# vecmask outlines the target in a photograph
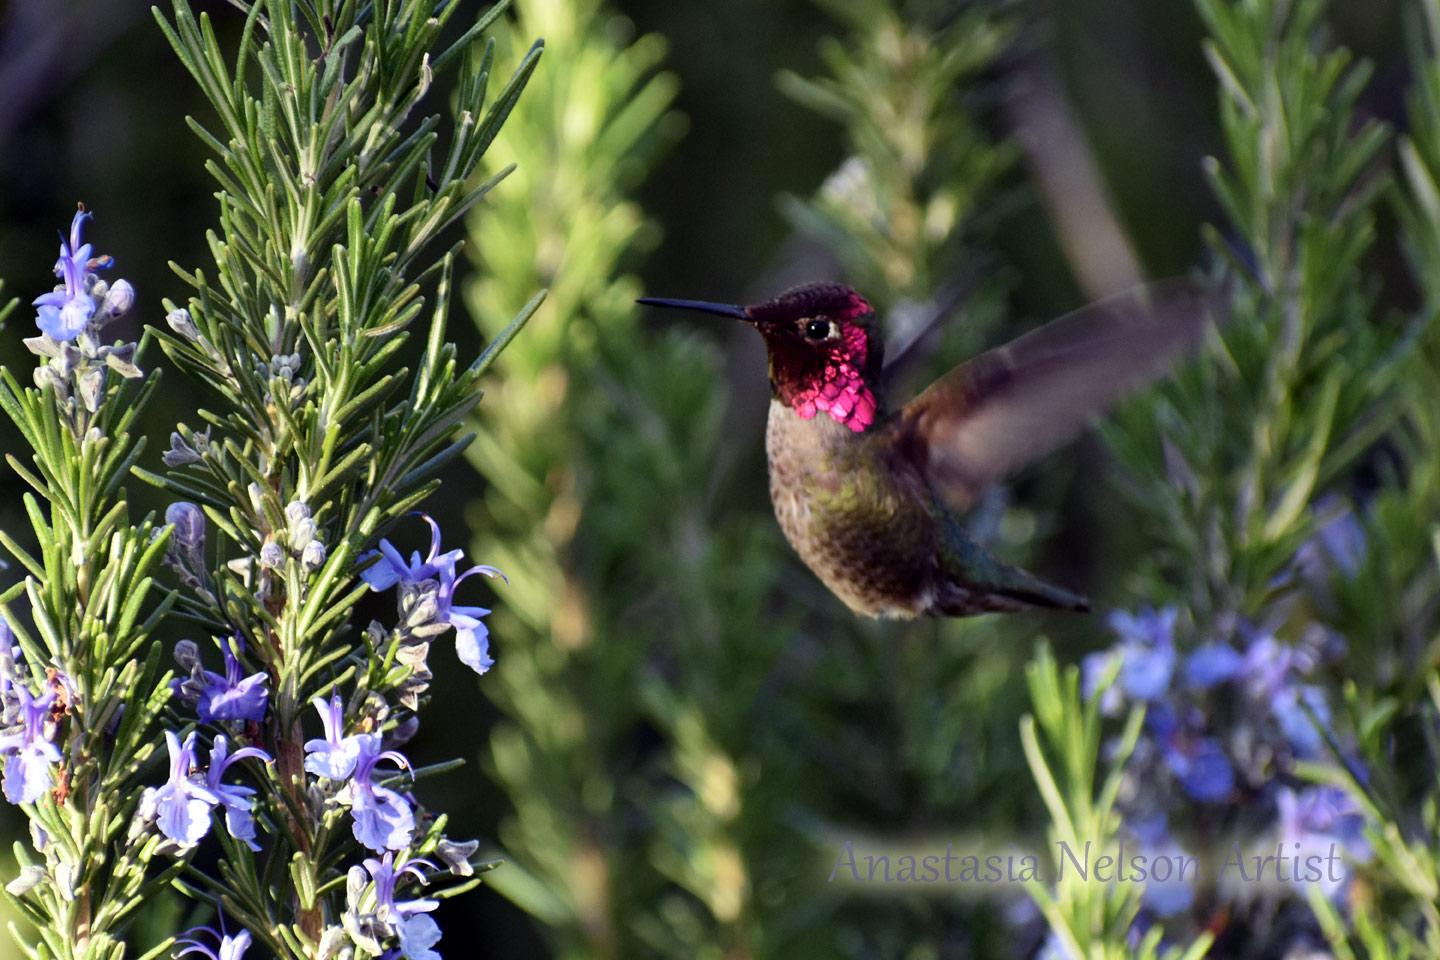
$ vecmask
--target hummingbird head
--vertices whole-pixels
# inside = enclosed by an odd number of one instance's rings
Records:
[[[882,365],[883,342],[876,327],[874,309],[852,288],[839,283],[817,282],[794,287],[764,302],[748,306],[730,305],[700,301],[642,298],[641,304],[693,310],[732,317],[755,327],[765,339],[769,358],[769,372],[773,396],[793,409],[803,419],[812,419],[820,411],[853,431],[862,432],[875,423],[880,405],[876,385]]]

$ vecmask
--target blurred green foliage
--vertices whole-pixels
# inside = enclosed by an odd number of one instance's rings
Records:
[[[485,487],[468,516],[484,535],[471,553],[507,571],[493,618],[497,665],[480,683],[503,714],[491,730],[471,688],[435,690],[455,724],[421,734],[478,755],[502,797],[475,796],[476,816],[507,859],[493,885],[539,921],[541,948],[493,905],[442,915],[448,941],[483,952],[581,957],[1031,957],[1040,945],[1017,888],[969,901],[949,889],[885,891],[826,883],[842,841],[879,849],[939,837],[1042,837],[1047,814],[1022,757],[1023,664],[1043,630],[1067,663],[1097,638],[1097,626],[1054,618],[906,626],[857,623],[788,554],[768,513],[760,452],[765,385],[756,344],[722,340],[713,327],[653,327],[629,305],[639,292],[737,299],[773,292],[770,276],[815,269],[817,244],[903,328],[955,302],[921,373],[933,374],[1001,333],[1077,305],[1076,285],[1002,107],[1041,63],[1056,74],[1117,215],[1143,262],[1164,274],[1196,262],[1202,217],[1221,225],[1215,248],[1254,252],[1237,274],[1227,348],[1121,415],[1106,437],[1125,470],[1121,486],[1086,442],[1018,479],[1012,499],[981,510],[1002,553],[1056,569],[1108,601],[1184,600],[1194,627],[1271,609],[1271,578],[1320,519],[1309,508],[1323,491],[1363,503],[1372,552],[1324,617],[1349,640],[1350,725],[1373,772],[1368,800],[1395,824],[1393,869],[1369,880],[1371,937],[1356,955],[1432,955],[1436,895],[1433,754],[1426,677],[1436,664],[1434,526],[1440,487],[1439,357],[1430,320],[1440,301],[1440,122],[1432,4],[1211,3],[1065,0],[1044,8],[998,3],[760,0],[684,5],[661,0],[519,0],[508,56],[542,34],[550,53],[491,155],[520,165],[469,228],[478,276],[463,289],[481,340],[544,286],[551,297],[490,377],[469,467],[451,475]],[[180,114],[199,111],[142,17],[105,47],[77,43],[33,68],[56,78],[0,119],[0,269],[26,297],[47,288],[55,215],[82,198],[97,210],[155,323],[160,295],[176,291],[164,261],[197,262],[214,205]],[[0,11],[7,51],[32,27],[41,0],[13,0]],[[1383,125],[1398,124],[1399,183],[1387,183]],[[1397,10],[1421,11],[1407,32],[1414,50],[1407,68]],[[0,525],[23,528],[13,497],[0,501]],[[1208,192],[1197,158],[1209,152],[1221,158]],[[1377,65],[1373,73],[1337,52],[1343,44]],[[1290,608],[1295,631],[1314,611]]]

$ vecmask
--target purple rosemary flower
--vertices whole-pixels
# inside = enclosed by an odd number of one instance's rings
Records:
[[[1196,875],[1182,876],[1182,869],[1165,881],[1146,879],[1141,902],[1149,910],[1160,917],[1170,917],[1190,909],[1195,899]],[[1185,856],[1185,852],[1170,834],[1164,814],[1156,813],[1138,819],[1128,825],[1129,831],[1140,845],[1141,853],[1153,864],[1161,857],[1174,858]]]
[[[1298,792],[1283,787],[1277,795],[1278,822],[1277,827],[1279,842],[1288,850],[1295,850],[1299,855],[1324,857],[1343,855],[1356,862],[1368,862],[1372,856],[1372,850],[1364,835],[1365,819],[1362,811],[1347,792],[1335,787],[1308,787]],[[1348,885],[1347,871],[1328,870],[1318,883],[1322,892],[1333,899],[1342,894]]]
[[[9,726],[19,722],[23,711],[23,705],[17,692],[18,688],[26,684],[23,654],[19,645],[14,642],[13,632],[4,618],[0,616],[0,725]]]
[[[1182,722],[1167,703],[1152,705],[1146,717],[1146,728],[1156,743],[1167,768],[1175,777],[1188,796],[1200,802],[1212,803],[1224,800],[1233,793],[1235,782],[1235,773],[1229,758],[1218,740],[1201,734],[1194,728],[1204,719],[1192,711],[1187,722]]]
[[[1169,685],[1175,666],[1174,632],[1178,613],[1175,608],[1165,608],[1159,611],[1145,608],[1137,616],[1121,610],[1113,612],[1108,621],[1111,629],[1121,638],[1117,648],[1123,658],[1119,682],[1125,693],[1137,701],[1151,701],[1163,695]]]
[[[172,536],[174,545],[179,549],[189,553],[203,550],[206,534],[206,520],[202,511],[196,504],[186,501],[180,501],[170,504],[165,513],[165,522],[173,526]]]
[[[185,936],[174,941],[178,949],[170,955],[175,959],[196,953],[211,960],[240,960],[253,942],[250,932],[243,930],[233,937],[212,928],[204,927],[197,927],[185,932]],[[199,938],[204,934],[216,941],[214,948]]]
[[[35,802],[51,788],[53,781],[53,766],[64,758],[48,737],[46,731],[50,711],[56,699],[55,690],[48,690],[37,699],[24,683],[15,683],[10,690],[20,703],[19,730],[0,737],[0,754],[7,756],[2,786],[6,799],[15,804]]]
[[[1205,690],[1235,678],[1244,664],[1243,656],[1225,642],[1213,642],[1195,649],[1186,658],[1184,668],[1185,684],[1192,689]]]
[[[436,869],[429,861],[412,859],[395,868],[392,853],[386,853],[383,859],[367,858],[361,867],[352,867],[347,878],[347,908],[341,923],[357,942],[378,953],[380,941],[398,938],[399,949],[388,951],[383,956],[411,960],[438,960],[439,954],[430,949],[441,938],[439,927],[427,914],[438,906],[437,901],[428,899],[395,901],[395,889],[398,881],[408,873],[424,884],[425,878],[420,866]]]
[[[1190,797],[1200,802],[1213,803],[1227,799],[1234,791],[1235,775],[1231,762],[1218,741],[1209,737],[1199,737],[1182,747],[1172,744],[1167,747],[1165,753],[1166,762]]]
[[[268,704],[267,676],[262,672],[245,676],[234,647],[243,642],[232,636],[222,643],[225,671],[224,676],[204,670],[205,683],[199,693],[197,712],[202,721],[210,722],[221,720],[259,721],[264,719]]]
[[[93,275],[92,266],[109,265],[103,260],[91,264],[92,246],[81,242],[82,225],[92,214],[82,209],[73,218],[68,242],[62,238],[59,257],[55,266],[55,275],[63,281],[63,286],[36,298],[32,304],[38,308],[36,322],[41,331],[57,341],[72,341],[83,331],[96,311],[91,292]]]
[[[1246,689],[1259,702],[1270,702],[1289,685],[1294,674],[1307,675],[1315,668],[1315,657],[1312,651],[1281,643],[1271,634],[1263,634],[1254,638],[1245,652],[1239,675],[1244,678]]]
[[[206,777],[206,788],[216,796],[226,812],[226,827],[231,836],[247,845],[251,849],[257,851],[261,848],[255,841],[255,828],[253,818],[254,797],[255,791],[249,787],[222,784],[221,780],[228,767],[240,760],[250,757],[258,758],[268,763],[272,761],[270,755],[259,748],[245,747],[229,755],[227,739],[222,735],[217,735],[213,740]]]
[[[406,874],[412,875],[423,885],[427,882],[422,867],[436,868],[432,862],[418,858],[410,859],[397,868],[394,864],[394,854],[388,852],[380,859],[368,858],[363,861],[364,868],[369,874],[374,885],[375,903],[374,913],[387,920],[394,916],[407,916],[417,913],[432,912],[438,905],[438,900],[420,899],[396,902],[394,896],[397,883]]]
[[[1118,712],[1125,697],[1142,702],[1152,702],[1167,693],[1175,669],[1176,657],[1174,634],[1178,611],[1174,608],[1163,608],[1160,612],[1145,607],[1137,614],[1116,610],[1111,613],[1107,623],[1120,640],[1110,650],[1085,657],[1082,663],[1084,690],[1086,697],[1094,697],[1101,678],[1118,658],[1121,665],[1116,685],[1107,690],[1101,703],[1102,713],[1111,714]]]
[[[343,736],[344,712],[340,697],[335,693],[328,702],[318,698],[311,702],[320,715],[325,732],[324,739],[312,739],[305,743],[305,769],[314,775],[336,781],[347,781],[335,799],[351,808],[355,838],[369,849],[379,851],[400,849],[409,844],[414,828],[414,817],[408,802],[398,793],[373,781],[381,760],[388,760],[402,769],[410,768],[407,759],[397,751],[383,749],[382,737],[374,732]]]
[[[341,796],[350,804],[353,821],[352,828],[356,840],[376,852],[401,849],[410,844],[414,828],[414,816],[409,804],[400,793],[373,782],[380,760],[389,760],[402,769],[409,769],[409,763],[400,752],[379,750],[380,738],[372,735],[361,742],[352,777]]]
[[[361,564],[378,555],[381,559],[361,573],[361,577],[376,592],[394,587],[397,583],[416,584],[437,578],[442,570],[448,568],[453,579],[455,566],[463,556],[463,551],[458,549],[440,554],[441,531],[438,525],[429,515],[421,513],[420,517],[431,527],[432,534],[429,554],[423,560],[418,551],[413,551],[409,563],[387,539],[381,539],[378,551],[369,551],[358,558]]]
[[[357,734],[343,737],[344,723],[343,704],[338,694],[333,694],[328,703],[319,697],[312,700],[312,704],[320,715],[325,734],[324,739],[311,739],[304,744],[305,756],[304,769],[314,775],[337,781],[348,779],[354,770],[363,745],[373,741],[373,749],[379,750],[380,737],[375,734]]]
[[[495,663],[489,653],[488,628],[481,618],[489,614],[490,609],[474,606],[457,606],[453,604],[454,589],[460,582],[473,575],[480,574],[490,578],[504,578],[496,568],[486,565],[476,565],[457,578],[453,566],[441,572],[440,586],[437,596],[437,622],[449,623],[456,631],[456,651],[459,659],[478,674],[484,674]]]
[[[1299,685],[1291,684],[1278,692],[1271,705],[1272,712],[1285,738],[1300,757],[1311,758],[1320,754],[1324,743],[1323,731],[1329,728],[1331,716],[1325,692],[1321,687],[1311,684]]]
[[[401,956],[408,960],[441,960],[441,954],[431,949],[441,938],[441,932],[437,923],[432,917],[424,914],[417,914],[402,919],[398,925],[398,935]]]
[[[161,833],[184,849],[194,846],[208,833],[211,823],[211,809],[222,801],[220,797],[199,782],[194,774],[196,762],[196,733],[190,733],[183,743],[173,731],[165,731],[170,760],[169,778],[163,786],[145,788],[141,801],[141,815],[155,820]]]
[[[439,625],[456,629],[456,650],[460,660],[479,674],[484,674],[494,662],[489,653],[488,628],[481,619],[491,611],[479,606],[461,606],[454,603],[455,588],[464,580],[477,574],[492,578],[506,579],[498,569],[487,565],[477,565],[457,576],[456,567],[463,555],[461,550],[440,552],[441,532],[437,523],[428,515],[420,514],[432,532],[429,554],[423,558],[415,551],[408,562],[388,540],[381,540],[378,551],[370,551],[359,559],[364,562],[378,556],[379,560],[362,572],[361,577],[376,592],[396,585],[427,594],[433,602],[420,604],[416,607],[427,612],[425,621],[414,626]]]

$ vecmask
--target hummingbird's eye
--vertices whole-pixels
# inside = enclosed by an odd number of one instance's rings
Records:
[[[806,338],[815,341],[820,341],[828,338],[833,334],[834,326],[832,322],[818,319],[808,321],[804,331]]]

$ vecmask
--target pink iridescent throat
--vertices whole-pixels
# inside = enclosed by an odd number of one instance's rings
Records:
[[[787,344],[772,344],[772,355],[776,368],[774,372],[780,396],[802,419],[812,419],[819,410],[828,413],[831,418],[855,432],[862,432],[874,423],[878,402],[862,376],[868,352],[867,337],[863,327],[842,320],[842,333],[838,342],[818,354],[814,350]]]

